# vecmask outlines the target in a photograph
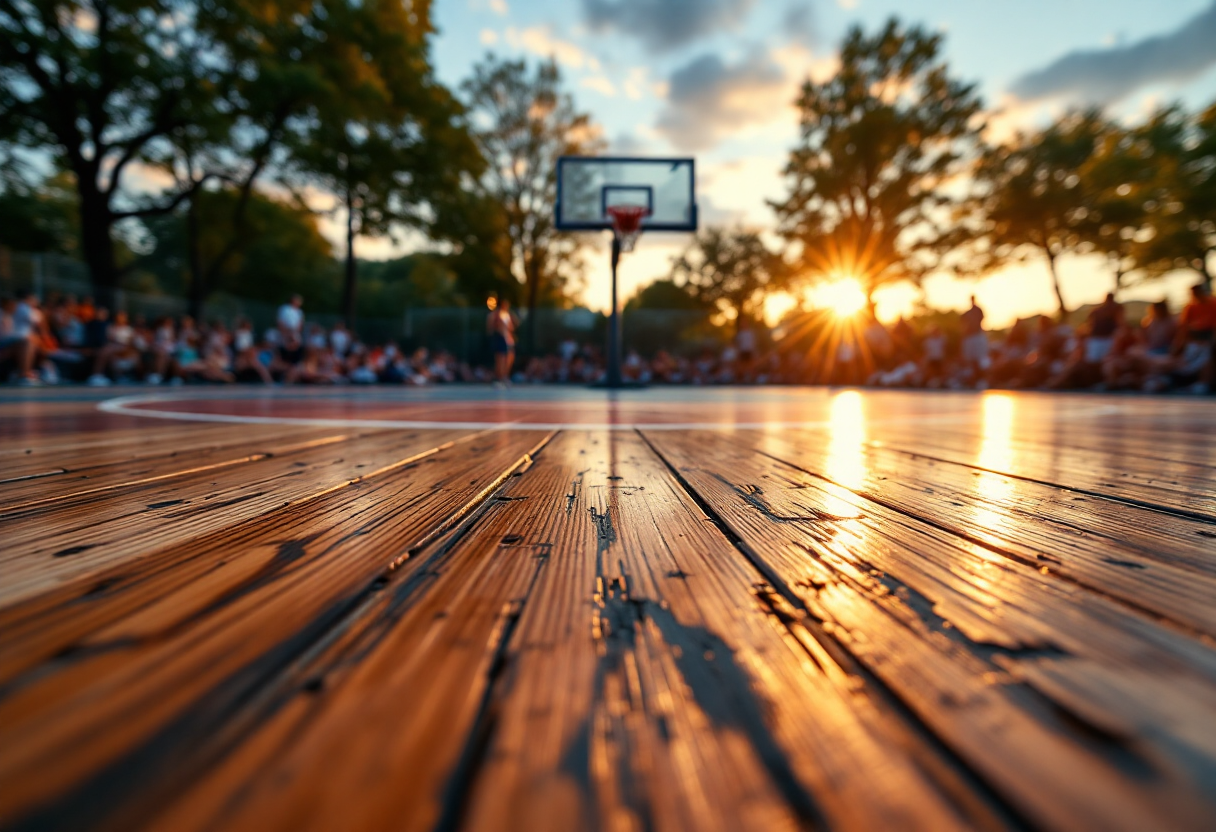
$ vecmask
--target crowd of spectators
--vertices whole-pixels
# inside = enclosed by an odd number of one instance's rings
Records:
[[[948,327],[931,326],[919,331],[903,319],[889,326],[866,314],[825,327],[811,348],[763,350],[757,332],[745,323],[730,343],[688,356],[659,351],[647,357],[628,350],[621,373],[631,382],[676,384],[819,383],[943,389],[1075,389],[1208,392],[1213,389],[1216,301],[1201,284],[1177,317],[1163,301],[1153,304],[1143,321],[1130,321],[1112,295],[1092,310],[1079,328],[1043,317],[1021,321],[1000,338],[984,329],[984,313],[975,302]],[[279,309],[275,325],[258,334],[249,320],[198,322],[186,316],[145,321],[68,296],[50,299],[44,310],[34,294],[0,302],[0,378],[31,385],[68,380],[102,386],[117,382],[178,385],[188,383],[420,384],[493,381],[497,377],[492,367],[463,362],[447,351],[418,348],[407,353],[394,343],[367,345],[340,323],[328,329],[307,321],[298,295]],[[510,380],[516,383],[592,383],[605,378],[603,351],[568,338],[552,354],[511,361]]]
[[[1216,371],[1216,300],[1202,283],[1195,286],[1185,307],[1175,317],[1164,300],[1153,303],[1141,321],[1131,321],[1112,293],[1090,310],[1083,325],[1075,327],[1044,316],[1020,321],[998,340],[982,328],[984,314],[975,301],[960,317],[960,337],[955,345],[938,326],[919,336],[902,320],[889,329],[873,319],[861,331],[851,352],[869,360],[864,382],[875,386],[968,389],[979,388],[1167,392],[1212,393]],[[840,362],[845,375],[858,375],[847,360]],[[837,351],[857,363],[847,346]]]
[[[279,309],[276,324],[259,334],[247,318],[238,318],[231,327],[218,320],[200,324],[188,316],[159,318],[151,322],[97,306],[89,299],[78,301],[70,296],[52,299],[44,310],[32,292],[0,304],[0,372],[22,385],[53,384],[65,379],[104,387],[116,382],[179,385],[192,382],[227,383],[241,382],[298,384],[373,383],[425,384],[435,382],[490,381],[489,370],[469,367],[444,350],[433,353],[422,347],[407,354],[392,342],[372,346],[363,343],[341,323],[327,329],[317,324],[306,324],[299,295]]]

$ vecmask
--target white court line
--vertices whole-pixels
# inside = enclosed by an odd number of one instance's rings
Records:
[[[197,396],[165,395],[125,395],[97,404],[98,410],[106,413],[178,421],[239,424],[285,425],[328,427],[427,429],[512,430],[550,431],[559,430],[717,430],[824,427],[834,424],[831,420],[798,421],[654,423],[635,422],[603,423],[556,422],[552,423],[519,422],[380,420],[249,416],[215,413],[196,413],[145,409],[135,405],[175,402],[215,401]],[[927,424],[974,421],[983,416],[975,411],[962,414],[929,414],[891,419],[867,419],[865,424]],[[1066,419],[1110,415],[1124,411],[1122,406],[1109,404],[1087,406],[1053,415],[1052,419]],[[434,407],[443,402],[427,402]],[[451,402],[456,408],[462,402]]]

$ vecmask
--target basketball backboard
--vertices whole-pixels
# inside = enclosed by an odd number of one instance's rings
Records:
[[[645,206],[650,213],[641,220],[642,231],[697,231],[697,212],[695,198],[695,164],[692,158],[663,158],[564,156],[557,161],[557,185],[556,227],[563,230],[610,230],[614,225],[607,209],[616,205]]]

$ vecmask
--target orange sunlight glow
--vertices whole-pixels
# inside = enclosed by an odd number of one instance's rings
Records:
[[[814,289],[814,298],[816,305],[830,310],[837,318],[845,319],[854,317],[867,306],[867,297],[859,281],[852,277],[842,277]]]

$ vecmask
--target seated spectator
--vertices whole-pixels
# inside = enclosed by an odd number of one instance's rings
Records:
[[[265,384],[272,384],[273,380],[268,366],[263,361],[256,344],[253,326],[248,319],[243,317],[238,319],[231,337],[231,345],[233,357],[232,369],[238,380],[247,380],[256,379]]]
[[[1189,386],[1193,392],[1204,393],[1212,391],[1216,369],[1216,301],[1205,284],[1199,283],[1192,287],[1190,300],[1180,315],[1178,321],[1177,348],[1180,355],[1179,365],[1171,376],[1174,386]]]
[[[24,385],[35,385],[40,382],[34,369],[37,352],[34,317],[31,310],[36,309],[37,299],[32,293],[25,293],[19,302],[11,299],[4,299],[0,304],[0,364],[11,365],[17,382]]]
[[[1010,386],[1016,389],[1027,389],[1040,387],[1064,368],[1066,352],[1068,345],[1068,330],[1064,327],[1056,325],[1049,316],[1041,315],[1038,319],[1038,325],[1030,340],[1030,351],[1027,355],[1021,373],[1011,381]]]
[[[105,331],[105,342],[97,352],[94,364],[93,375],[87,380],[90,385],[99,386],[111,384],[113,379],[118,379],[140,368],[141,356],[135,342],[135,329],[130,325],[126,311],[117,311]]]
[[[170,373],[178,338],[172,318],[164,315],[154,323],[151,347],[152,355],[151,362],[152,370],[145,378],[146,383],[154,385],[160,384]]]
[[[1108,293],[1102,303],[1089,312],[1087,321],[1088,331],[1085,341],[1085,360],[1087,364],[1098,365],[1105,361],[1114,346],[1117,331],[1125,324],[1124,311],[1121,304],[1116,301],[1113,293]]]
[[[1009,386],[1019,375],[1031,350],[1031,334],[1030,319],[1017,321],[1002,344],[993,351],[988,377],[990,384],[995,387]]]
[[[297,335],[291,332],[285,334],[280,332],[279,336],[280,340],[275,349],[275,357],[271,364],[270,369],[273,376],[288,382],[293,370],[302,363],[305,357],[305,348]]]
[[[939,387],[943,385],[946,374],[946,363],[948,342],[945,334],[940,327],[933,325],[929,330],[921,344],[922,354],[922,383],[928,387]]]
[[[1106,384],[1109,390],[1125,390],[1142,389],[1153,379],[1158,379],[1149,386],[1163,387],[1163,377],[1167,375],[1175,362],[1172,353],[1177,331],[1177,326],[1166,302],[1162,300],[1151,305],[1138,331],[1131,332],[1132,341],[1124,351],[1107,359],[1103,369]]]
[[[329,334],[329,345],[336,358],[344,360],[347,355],[352,343],[352,336],[343,321],[338,321]]]

